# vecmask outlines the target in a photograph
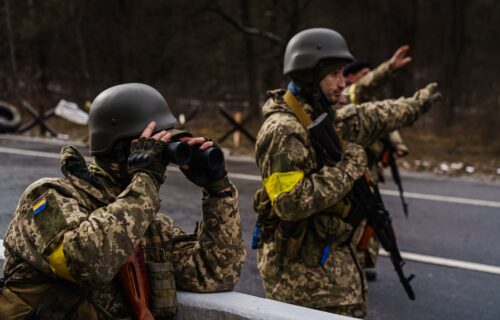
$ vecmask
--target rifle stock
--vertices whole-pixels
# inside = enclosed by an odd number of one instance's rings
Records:
[[[385,208],[378,190],[375,185],[370,185],[364,176],[354,182],[353,193],[357,200],[348,219],[354,231],[365,217],[369,224],[373,229],[383,248],[389,253],[391,261],[408,296],[411,300],[415,300],[415,295],[409,282],[415,277],[412,273],[409,277],[405,276],[402,268],[405,263],[400,254],[395,237],[389,212]],[[332,121],[328,118],[327,114],[321,114],[308,128],[314,141],[325,154],[325,156],[336,162],[341,159],[342,149],[340,141],[333,127]]]
[[[149,308],[149,292],[147,272],[144,257],[144,253],[141,245],[138,245],[134,253],[129,257],[127,261],[120,269],[118,273],[118,278],[129,301],[132,307],[133,312],[138,320],[155,320]]]

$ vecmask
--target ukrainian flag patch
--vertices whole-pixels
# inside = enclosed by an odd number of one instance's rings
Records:
[[[47,206],[47,202],[46,198],[44,198],[39,201],[32,207],[34,215],[37,215],[43,211]]]

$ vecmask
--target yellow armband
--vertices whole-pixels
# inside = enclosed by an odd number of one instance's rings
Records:
[[[286,192],[290,192],[296,185],[299,182],[303,179],[304,175],[303,171],[293,171],[289,172],[276,172],[274,173],[263,181],[264,187],[272,203],[274,203],[275,199],[281,194]]]
[[[61,243],[52,253],[49,258],[50,267],[55,274],[60,277],[73,282],[77,282],[76,281],[70,273],[66,263],[65,256],[63,249],[62,242]]]
[[[359,104],[358,98],[356,94],[356,85],[354,84],[348,88],[348,91],[350,103],[355,104]]]

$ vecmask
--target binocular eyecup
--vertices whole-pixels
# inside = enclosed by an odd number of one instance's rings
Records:
[[[167,143],[163,156],[166,161],[180,165],[188,164],[191,166],[212,170],[216,170],[223,164],[224,158],[222,150],[218,147],[212,147],[202,151],[199,150],[199,145],[192,146],[190,147],[186,142],[172,141]]]
[[[212,170],[216,170],[223,165],[224,158],[222,150],[218,147],[212,147],[202,151],[199,150],[199,146],[193,146],[192,149],[191,159],[189,163],[191,166]]]
[[[168,162],[174,163],[178,165],[183,165],[188,164],[191,158],[191,149],[189,145],[185,142],[175,141],[169,141],[166,145],[163,155],[164,159]]]

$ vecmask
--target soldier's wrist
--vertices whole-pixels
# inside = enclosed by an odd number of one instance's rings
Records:
[[[149,176],[154,183],[157,189],[159,189],[162,184],[164,183],[166,176],[164,175],[160,175],[156,172],[151,171],[142,169],[140,170],[135,170],[134,169],[133,174],[136,175],[140,174]]]
[[[227,176],[227,175],[223,177],[214,181],[207,185],[203,187],[203,190],[207,195],[212,196],[219,197],[228,196],[232,195],[231,185]]]

